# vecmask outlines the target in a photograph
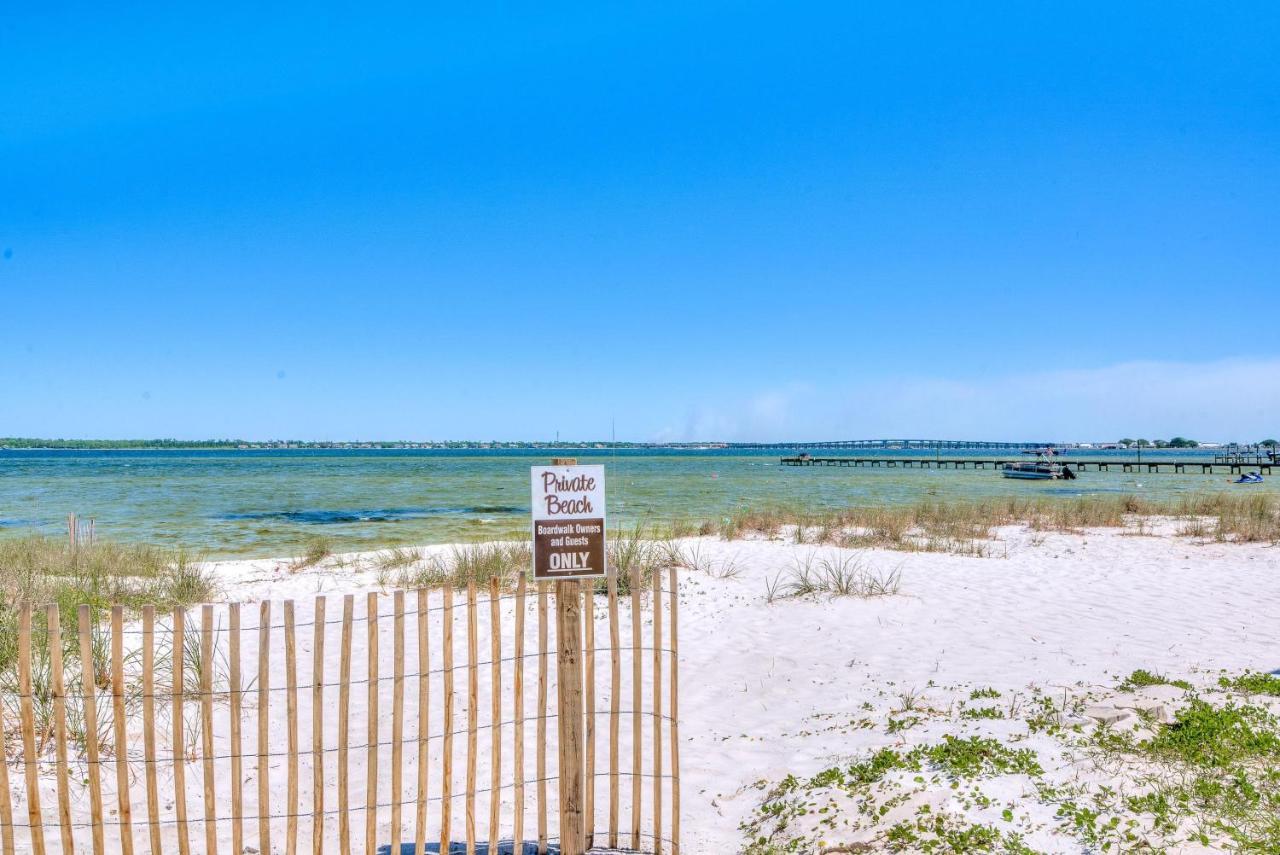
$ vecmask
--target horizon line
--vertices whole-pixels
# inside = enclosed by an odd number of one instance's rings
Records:
[[[103,448],[156,447],[235,447],[239,448],[338,447],[397,447],[434,448],[456,445],[473,446],[581,448],[604,447],[718,447],[732,448],[841,447],[888,448],[896,445],[902,447],[1068,447],[1110,445],[1136,445],[1148,447],[1177,442],[1181,448],[1211,445],[1256,445],[1274,442],[1270,439],[1241,441],[1193,440],[1179,435],[1167,439],[1125,438],[1102,440],[1040,440],[909,438],[888,438],[840,440],[727,441],[717,439],[669,441],[583,439],[571,440],[427,439],[316,439],[276,438],[256,440],[237,438],[180,439],[175,437],[125,438],[0,437],[0,448],[38,450],[53,450],[87,446]]]

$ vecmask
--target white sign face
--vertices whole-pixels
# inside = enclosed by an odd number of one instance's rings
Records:
[[[570,465],[531,467],[534,578],[539,580],[593,578],[605,577],[605,478],[603,465]]]

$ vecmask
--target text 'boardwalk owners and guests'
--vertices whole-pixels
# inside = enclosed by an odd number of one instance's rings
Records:
[[[531,473],[534,576],[539,580],[605,577],[605,478],[603,465],[532,466]]]

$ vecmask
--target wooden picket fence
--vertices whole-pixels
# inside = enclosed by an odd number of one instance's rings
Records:
[[[78,608],[77,639],[65,639],[56,605],[34,631],[31,607],[20,609],[16,689],[0,712],[0,739],[9,747],[15,707],[22,748],[0,764],[0,847],[4,853],[142,852],[284,852],[378,852],[555,853],[558,840],[558,768],[555,720],[554,617],[548,616],[549,585],[527,583],[522,574],[514,593],[469,588],[368,593],[360,611],[354,595],[341,596],[341,616],[330,613],[331,598],[315,596],[308,615],[291,600],[259,603],[257,624],[242,627],[242,605],[201,606],[198,627],[185,609],[174,610],[166,627],[147,606],[136,624],[117,606],[104,627],[87,605]],[[595,593],[583,597],[584,781],[586,841],[599,849],[680,853],[677,578],[675,569],[654,576],[651,589],[621,596],[611,574],[598,621]],[[78,656],[64,668],[64,642],[78,640]],[[310,654],[310,683],[299,683],[299,666]],[[527,622],[536,623],[536,648],[529,644]],[[465,741],[458,773],[455,740]],[[532,771],[525,753],[533,737]],[[390,643],[390,664],[379,654]],[[20,766],[22,785],[10,779]]]

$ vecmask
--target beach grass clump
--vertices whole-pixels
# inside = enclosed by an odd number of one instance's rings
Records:
[[[1265,493],[1219,493],[1189,495],[1161,509],[1162,514],[1175,517],[1181,521],[1180,533],[1188,536],[1225,542],[1280,544],[1280,497]]]
[[[503,588],[512,588],[519,574],[528,570],[532,563],[531,543],[526,542],[486,543],[451,548],[443,565],[448,572],[455,587],[464,587],[471,583],[482,587],[488,585],[491,579],[497,578]]]
[[[511,542],[487,542],[452,546],[445,552],[427,556],[416,550],[392,550],[377,559],[384,584],[408,588],[446,588],[463,589],[472,584],[482,588],[488,587],[491,579],[496,579],[503,590],[513,590],[521,573],[528,573],[532,561],[531,544],[526,541]]]
[[[1034,530],[1060,532],[1075,532],[1088,528],[1123,528],[1135,517],[1156,515],[1158,507],[1141,497],[1130,495],[1115,496],[1084,496],[1063,500],[1013,500],[1009,502],[1005,525],[1024,522]]]
[[[36,732],[42,736],[52,732],[54,717],[54,700],[51,665],[46,633],[39,631],[33,626],[33,642],[43,642],[33,644],[31,667],[31,691],[32,709]],[[3,699],[5,707],[3,713],[9,721],[18,721],[21,690],[16,667],[6,667],[0,674],[0,695]]]
[[[754,508],[743,508],[736,511],[721,521],[718,532],[723,539],[729,540],[738,539],[749,533],[753,533],[766,537],[775,537],[780,535],[784,527],[800,525],[814,518],[816,514],[798,505],[769,504]]]
[[[333,542],[326,536],[313,536],[306,541],[303,552],[290,563],[290,569],[296,571],[316,566],[333,555]]]
[[[1177,535],[1200,540],[1204,540],[1213,537],[1213,532],[1208,522],[1203,517],[1191,517],[1181,521],[1177,529]]]
[[[417,549],[402,547],[396,547],[374,554],[371,562],[378,575],[379,582],[385,587],[394,586],[413,576],[415,570],[425,559],[423,552]]]
[[[1280,543],[1280,500],[1264,494],[1253,494],[1243,497],[1237,497],[1233,500],[1220,502],[1213,515],[1214,520],[1213,537],[1218,540],[1251,543]]]
[[[691,519],[685,518],[671,520],[667,525],[667,533],[671,539],[680,539],[698,536],[707,532],[702,531],[703,526],[710,525],[707,523],[699,523]]]
[[[169,607],[178,607],[208,602],[214,598],[217,590],[210,573],[205,569],[202,561],[188,551],[180,549],[172,553],[163,576],[162,596],[159,602],[154,604]]]
[[[6,704],[5,715],[16,718],[19,693],[18,662],[19,613],[25,605],[33,610],[31,625],[31,707],[41,747],[51,736],[54,705],[49,631],[44,612],[47,605],[56,606],[62,633],[61,653],[67,673],[65,677],[67,729],[72,743],[83,744],[90,729],[96,733],[105,756],[114,753],[110,704],[99,698],[94,721],[86,717],[81,671],[91,665],[97,691],[104,693],[111,690],[110,636],[104,620],[111,605],[121,605],[132,615],[148,604],[160,610],[183,608],[214,599],[217,589],[210,573],[196,556],[181,548],[121,544],[99,540],[73,545],[63,539],[31,535],[0,540],[0,691]],[[77,613],[81,605],[90,606],[89,662],[82,662]],[[129,711],[136,709],[137,699],[125,698]]]
[[[674,540],[663,543],[666,552],[665,565],[703,574],[711,578],[722,580],[737,578],[743,570],[736,555],[722,557],[712,556],[700,540],[689,544],[681,544]]]
[[[896,595],[901,587],[901,567],[883,570],[868,564],[861,555],[833,551],[826,554],[811,553],[796,558],[789,570],[766,579],[766,601],[771,603],[780,599],[795,599],[825,596],[830,598],[841,597],[871,598]]]
[[[670,567],[680,565],[680,560],[672,542],[661,538],[659,534],[641,522],[629,527],[619,527],[610,532],[606,550],[606,564],[610,571],[616,575],[618,595],[629,596],[634,587],[638,587],[641,593],[651,589],[654,577]],[[607,579],[598,579],[593,587],[596,593],[607,592]]]
[[[146,604],[162,609],[187,606],[213,599],[216,589],[213,578],[198,557],[181,548],[120,544],[101,540],[75,546],[62,539],[31,535],[23,537],[0,539],[0,669],[10,667],[16,657],[18,609],[24,604],[40,610],[47,604],[58,605],[68,657],[78,657],[79,649],[74,633],[66,630],[77,626],[77,606],[90,605],[96,621],[113,605],[121,605],[133,613]],[[42,626],[45,621],[38,619],[32,622]]]

